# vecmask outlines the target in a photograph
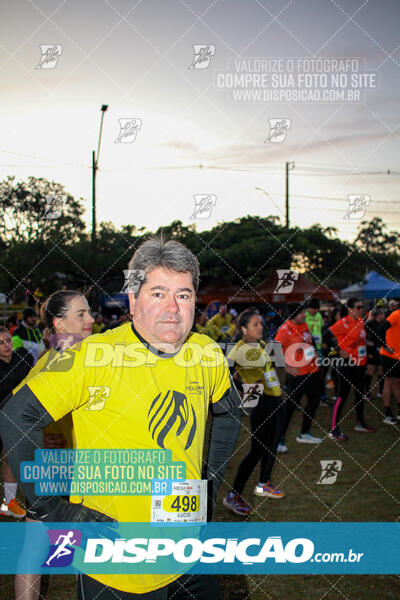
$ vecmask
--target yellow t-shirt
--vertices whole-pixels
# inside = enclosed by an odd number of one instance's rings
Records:
[[[203,326],[198,323],[196,325],[196,329],[197,333],[205,335],[207,335],[216,342],[220,336],[220,330],[216,326],[209,322],[207,324]]]
[[[246,342],[242,339],[234,346],[229,354],[228,358],[233,360],[237,371],[243,383],[251,383],[262,382],[264,386],[264,394],[271,396],[281,396],[281,390],[278,378],[267,351],[265,342],[261,340],[257,343],[251,344]]]
[[[64,352],[48,371],[43,370],[28,382],[28,386],[56,421],[71,410],[77,448],[154,449],[171,449],[173,461],[185,461],[187,479],[201,479],[204,437],[209,404],[217,402],[230,387],[228,365],[219,346],[206,336],[191,332],[178,353],[174,355],[158,356],[144,345],[133,331],[130,323],[88,338]],[[109,515],[120,522],[149,522],[151,517],[151,496],[93,496],[71,497],[71,501],[82,501],[85,506]],[[99,574],[90,576],[108,586],[132,593],[144,593],[163,587],[179,576],[169,574],[117,575]]]
[[[65,448],[74,448],[74,443],[73,426],[71,413],[68,413],[59,420],[47,426],[43,431],[47,434],[62,434],[66,441]],[[60,356],[59,352],[52,348],[50,350],[41,356],[25,378],[13,391],[14,394],[40,372]]]
[[[231,314],[227,312],[224,317],[218,312],[207,322],[207,326],[212,326],[217,328],[219,332],[219,336],[223,339],[227,337],[232,337],[236,331],[236,327],[234,322],[232,322],[233,318]]]

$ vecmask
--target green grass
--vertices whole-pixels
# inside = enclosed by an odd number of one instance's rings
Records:
[[[250,521],[298,522],[307,521],[341,522],[362,521],[399,521],[400,495],[399,458],[400,426],[393,427],[382,423],[382,400],[375,400],[366,406],[366,420],[378,428],[377,434],[362,434],[354,431],[354,413],[350,397],[344,408],[345,418],[342,429],[351,439],[340,445],[325,437],[329,428],[331,409],[323,406],[318,409],[314,433],[325,439],[319,446],[296,443],[295,439],[300,427],[300,412],[295,412],[287,437],[288,455],[278,455],[272,478],[273,483],[287,494],[282,500],[257,498],[251,493],[258,476],[258,469],[253,474],[246,487],[244,495],[255,509]],[[226,599],[279,600],[396,600],[400,598],[400,576],[357,575],[328,575],[275,575],[243,577],[237,576],[220,576]],[[245,416],[236,452],[230,462],[219,494],[215,521],[239,522],[243,519],[227,511],[222,504],[222,499],[228,490],[228,484],[233,481],[239,463],[247,450],[248,434],[248,421]],[[75,580],[73,576],[51,576],[47,599],[68,600],[76,599]],[[316,485],[321,472],[320,460],[337,459],[342,461],[342,469],[334,485]],[[10,600],[13,596],[13,576],[0,576],[0,600]]]
[[[322,443],[317,446],[296,443],[295,438],[300,429],[301,418],[298,410],[294,415],[286,442],[290,452],[284,455],[278,455],[272,475],[272,482],[287,495],[282,499],[259,498],[252,495],[253,487],[258,479],[258,467],[251,477],[245,489],[244,497],[255,509],[248,521],[299,522],[307,521],[324,522],[371,522],[398,521],[400,512],[400,479],[398,475],[399,462],[400,426],[393,427],[382,423],[383,416],[382,401],[377,398],[365,407],[366,421],[379,429],[375,434],[358,433],[354,431],[355,417],[351,397],[344,407],[343,431],[350,436],[347,442],[338,444],[326,437],[330,422],[331,411],[330,407],[319,407],[313,427],[314,434],[324,438]],[[254,600],[335,600],[388,600],[400,598],[400,576],[356,575],[269,575],[271,576],[232,577],[224,576],[222,580],[227,598],[250,598]],[[342,461],[342,469],[333,485],[317,485],[321,473],[320,460],[338,459]],[[224,479],[231,483],[247,446],[248,434],[248,420],[243,420],[238,446],[243,445],[240,453],[233,455]],[[221,487],[215,520],[241,522],[242,518],[228,512],[220,502],[229,489],[225,482]]]

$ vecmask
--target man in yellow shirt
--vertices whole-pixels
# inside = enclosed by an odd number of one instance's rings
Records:
[[[228,313],[226,304],[221,304],[219,311],[207,322],[207,327],[212,327],[216,328],[219,332],[219,339],[221,340],[225,339],[234,335],[236,330],[236,326],[233,320],[232,314]]]
[[[155,237],[144,242],[136,251],[129,265],[131,271],[144,271],[145,277],[129,295],[132,322],[99,335],[92,336],[69,349],[7,401],[0,420],[1,432],[14,472],[19,473],[20,462],[33,459],[35,448],[42,445],[42,428],[71,411],[77,449],[169,449],[174,461],[184,462],[186,469],[185,481],[201,489],[203,449],[206,423],[209,407],[213,416],[205,476],[213,483],[212,504],[237,439],[240,422],[238,415],[239,396],[230,381],[228,365],[218,345],[206,336],[191,332],[199,274],[198,259],[180,243]],[[161,574],[141,575],[99,574],[79,577],[78,599],[95,598],[106,600],[186,598],[191,600],[222,599],[222,594],[214,576]],[[123,495],[108,496],[90,495],[70,498],[70,503],[59,497],[35,497],[31,483],[21,485],[31,506],[28,516],[45,521],[88,521],[103,520],[156,522],[157,505],[155,496]],[[199,517],[206,514],[207,498],[202,492],[197,512]],[[29,431],[29,436],[21,436],[20,431]]]
[[[219,340],[220,335],[220,331],[217,326],[207,321],[207,316],[201,311],[198,316],[196,321],[195,326],[197,333],[203,334],[208,336],[215,341]]]

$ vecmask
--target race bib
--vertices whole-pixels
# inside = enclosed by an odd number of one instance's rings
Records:
[[[182,523],[190,522],[194,523],[207,521],[207,480],[187,480],[185,481],[172,481],[172,495],[162,496],[152,495],[151,502],[151,522],[155,523],[159,522]]]
[[[311,346],[305,349],[304,350],[304,356],[307,361],[311,361],[314,357],[315,354],[314,347]]]
[[[273,369],[270,370],[265,372],[264,375],[265,380],[268,388],[273,388],[279,386],[280,386],[279,380],[276,371]]]
[[[319,335],[314,334],[312,337],[313,337],[314,341],[317,345],[321,343],[321,336]]]
[[[366,347],[365,345],[362,345],[358,346],[358,357],[361,358],[365,357],[366,355]]]
[[[256,407],[264,391],[264,387],[262,383],[256,383],[252,384],[243,384],[243,393],[244,391],[242,403],[243,407],[247,408],[251,408]]]

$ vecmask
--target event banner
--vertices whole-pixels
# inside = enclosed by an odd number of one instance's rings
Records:
[[[275,523],[221,523],[165,525],[158,523],[50,523],[27,522],[1,524],[0,573],[90,573],[141,574],[149,573],[280,574],[400,574],[400,523],[351,522],[345,523]]]

